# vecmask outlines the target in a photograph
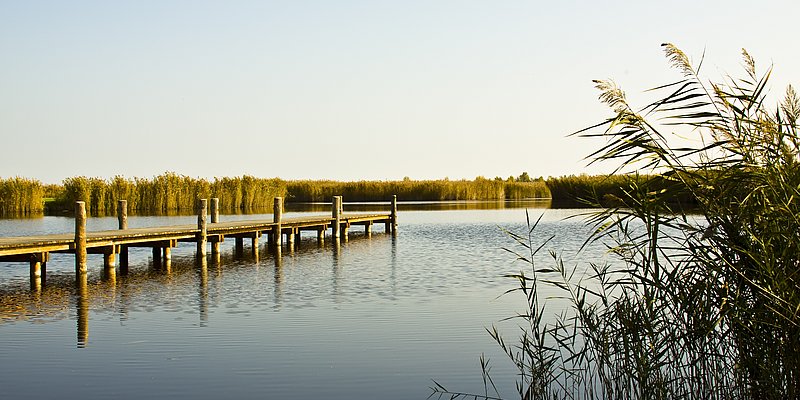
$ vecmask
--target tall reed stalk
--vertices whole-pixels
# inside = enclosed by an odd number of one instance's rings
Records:
[[[510,234],[519,246],[514,252],[527,268],[512,276],[528,301],[527,312],[521,317],[523,332],[517,344],[508,345],[496,328],[489,331],[520,373],[515,396],[525,399],[623,398],[628,399],[791,399],[800,397],[800,137],[798,130],[800,99],[790,86],[779,105],[770,107],[766,88],[772,69],[758,75],[754,60],[744,51],[745,76],[708,83],[682,51],[670,44],[663,45],[668,59],[682,76],[676,81],[652,89],[663,96],[641,109],[633,108],[613,81],[596,81],[601,100],[610,106],[614,115],[601,123],[576,133],[581,136],[603,138],[603,145],[589,157],[594,162],[614,162],[620,171],[644,170],[652,177],[633,181],[619,195],[620,205],[602,210],[588,220],[594,232],[588,240],[607,244],[614,259],[608,263],[567,266],[555,251],[546,265],[537,254],[548,240],[538,236],[533,222],[527,232]],[[571,305],[567,313],[549,315],[540,298],[542,285],[554,286]],[[452,392],[437,384],[433,394],[451,398],[501,398],[497,391],[475,396]],[[696,201],[690,210],[674,200],[688,195]]]

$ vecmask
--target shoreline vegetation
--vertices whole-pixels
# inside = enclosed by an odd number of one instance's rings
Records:
[[[288,203],[326,202],[334,195],[341,195],[349,201],[358,202],[386,201],[396,194],[401,201],[517,200],[552,197],[544,178],[531,179],[526,172],[517,177],[487,179],[479,176],[473,180],[426,180],[372,181],[284,180],[277,178],[260,178],[249,176],[216,178],[209,180],[167,172],[149,179],[117,176],[111,179],[81,176],[68,178],[60,184],[43,184],[38,180],[19,177],[0,179],[0,216],[9,217],[44,214],[53,215],[69,212],[74,201],[84,201],[91,216],[115,214],[118,200],[126,200],[129,212],[154,214],[194,210],[196,198],[219,197],[221,212],[241,212],[271,210],[274,196],[284,197]]]
[[[603,141],[589,157],[592,162],[610,162],[620,171],[659,171],[659,175],[637,176],[630,183],[608,178],[606,189],[628,185],[624,191],[599,198],[618,203],[587,214],[587,242],[608,247],[608,259],[571,262],[549,243],[558,233],[546,237],[536,230],[539,220],[528,219],[524,232],[506,232],[515,244],[506,248],[522,265],[519,271],[505,275],[517,283],[510,291],[524,295],[526,308],[509,317],[511,326],[486,329],[515,369],[515,399],[800,399],[800,238],[800,95],[789,85],[783,98],[774,103],[766,91],[772,68],[757,73],[754,59],[742,49],[744,75],[708,80],[680,49],[668,43],[662,45],[669,63],[680,73],[678,80],[649,89],[657,99],[644,107],[629,103],[623,91],[612,81],[594,81],[601,101],[613,111],[606,119],[573,135]],[[505,399],[491,377],[489,360],[480,357],[484,390],[475,394],[450,391],[436,381],[430,397],[444,399]],[[566,179],[550,187],[555,202],[560,190],[574,193],[584,186],[583,179]],[[553,310],[550,299],[561,299],[567,303]],[[514,338],[506,338],[505,329],[510,328]]]

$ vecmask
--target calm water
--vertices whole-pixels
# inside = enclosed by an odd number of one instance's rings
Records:
[[[497,324],[511,341],[519,334],[515,322],[499,321],[525,308],[521,296],[498,296],[516,283],[500,275],[525,268],[501,248],[515,245],[500,229],[525,230],[525,208],[541,204],[448,203],[442,204],[400,204],[398,237],[383,234],[381,225],[366,239],[358,227],[351,229],[351,239],[337,247],[328,242],[320,248],[310,233],[293,252],[273,253],[263,245],[256,260],[246,248],[245,257],[235,258],[232,239],[224,242],[222,262],[198,266],[194,258],[194,244],[186,243],[174,249],[171,270],[152,268],[150,249],[131,249],[131,273],[111,280],[102,278],[102,256],[90,255],[88,288],[75,289],[72,255],[53,255],[48,265],[47,287],[40,293],[30,292],[27,264],[0,263],[0,398],[32,398],[137,399],[153,397],[197,399],[238,398],[349,399],[361,398],[425,399],[433,379],[454,390],[483,392],[478,357],[484,352],[491,360],[493,375],[502,395],[513,396],[515,371],[483,328]],[[569,259],[579,249],[586,231],[579,219],[563,220],[575,211],[547,210],[536,237],[556,236],[550,247],[562,250]],[[0,220],[0,236],[73,231],[73,220],[64,216],[21,220]],[[171,217],[129,217],[129,227],[192,223],[194,216]],[[89,229],[115,229],[116,218],[90,218]],[[294,214],[326,212],[329,204],[298,209]],[[602,249],[592,249],[580,255],[583,260],[603,257]],[[221,216],[223,220],[269,217],[262,215]],[[365,209],[370,206],[346,205],[346,210]],[[530,208],[536,217],[545,209]]]

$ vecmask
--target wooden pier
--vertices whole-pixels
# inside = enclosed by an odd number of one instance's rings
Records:
[[[87,254],[104,254],[104,272],[114,273],[119,254],[119,271],[124,274],[128,269],[128,249],[136,247],[152,248],[154,265],[169,263],[172,249],[182,242],[194,242],[197,246],[197,257],[205,259],[210,244],[212,256],[219,257],[220,245],[226,238],[234,238],[237,254],[243,250],[245,238],[249,240],[252,250],[257,253],[260,238],[266,234],[268,244],[278,247],[293,246],[303,231],[315,232],[318,242],[324,242],[327,230],[331,228],[331,238],[335,241],[346,240],[351,226],[363,226],[367,235],[371,235],[373,224],[385,224],[385,232],[393,234],[397,233],[397,209],[396,196],[392,197],[390,213],[365,214],[343,214],[342,196],[333,196],[331,216],[318,216],[294,218],[283,218],[283,198],[275,197],[273,220],[260,220],[219,222],[219,199],[211,199],[210,223],[208,223],[208,202],[205,198],[198,201],[197,225],[188,225],[136,228],[127,228],[127,204],[123,199],[118,205],[119,230],[86,232],[86,211],[84,202],[75,202],[75,233],[20,237],[0,237],[0,262],[27,262],[30,266],[31,288],[41,288],[51,253],[75,253],[75,272],[78,279],[87,275]]]

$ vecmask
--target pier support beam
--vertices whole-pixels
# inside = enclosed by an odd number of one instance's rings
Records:
[[[365,236],[367,237],[371,237],[372,233],[372,221],[368,221],[365,225]]]
[[[87,248],[86,225],[86,211],[85,202],[81,201],[77,201],[75,204],[75,233],[74,237],[75,245],[75,268],[77,276],[85,275],[87,271]]]
[[[205,257],[207,253],[207,199],[198,199],[198,213],[197,226],[200,231],[197,238],[197,257]]]
[[[280,247],[282,244],[282,225],[281,227],[283,208],[283,197],[275,197],[274,201],[273,222],[276,224],[273,230],[273,241],[275,246]]]

